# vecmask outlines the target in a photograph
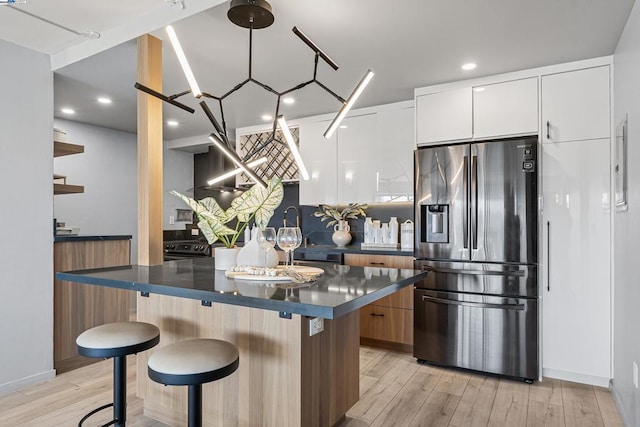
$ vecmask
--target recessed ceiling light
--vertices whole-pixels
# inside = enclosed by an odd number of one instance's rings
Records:
[[[111,104],[112,102],[113,101],[109,98],[105,97],[98,97],[97,100],[99,103],[104,104]]]
[[[481,92],[485,91],[485,87],[477,87],[473,89],[475,92]]]
[[[344,129],[348,127],[347,125],[340,125],[339,128]]]
[[[477,64],[475,63],[465,63],[467,64],[463,64],[461,68],[466,71],[475,69],[477,66]]]
[[[175,127],[179,125],[179,122],[175,120],[169,120],[166,122],[168,126]]]
[[[282,100],[284,104],[293,104],[295,102],[294,98],[290,97],[286,97]]]
[[[262,116],[262,120],[267,121],[269,121],[273,119],[273,117],[271,115],[267,114],[263,114]]]
[[[75,114],[75,111],[73,109],[65,107],[66,108],[62,108],[61,111],[62,113],[71,115]]]

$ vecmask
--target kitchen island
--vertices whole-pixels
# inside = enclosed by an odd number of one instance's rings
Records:
[[[123,289],[139,292],[137,299],[138,320],[156,324],[161,330],[160,347],[178,341],[199,337],[220,338],[234,343],[240,351],[240,366],[237,372],[222,380],[204,385],[203,419],[212,425],[269,426],[331,426],[341,422],[347,410],[359,399],[359,308],[423,279],[426,273],[409,269],[376,269],[374,275],[364,267],[318,264],[324,271],[313,284],[295,284],[291,282],[228,279],[224,272],[214,270],[214,260],[209,258],[192,259],[166,262],[159,266],[130,266],[57,273],[57,277],[62,280]],[[186,391],[180,387],[165,387],[148,380],[146,362],[154,348],[138,356],[138,393],[145,401],[145,414],[168,424],[179,425],[184,422],[186,410]],[[323,330],[311,336],[310,331],[313,318],[322,318]]]

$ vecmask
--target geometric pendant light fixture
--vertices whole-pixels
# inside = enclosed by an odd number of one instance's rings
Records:
[[[347,99],[342,98],[317,79],[318,61],[322,60],[335,70],[339,68],[337,64],[298,28],[294,26],[292,30],[315,54],[314,60],[313,77],[282,91],[278,91],[254,78],[252,74],[252,52],[253,30],[265,28],[271,25],[274,21],[271,5],[265,0],[231,0],[227,16],[231,22],[241,27],[249,29],[249,65],[247,78],[222,95],[213,95],[200,89],[176,34],[171,26],[165,28],[189,86],[189,90],[167,96],[139,83],[134,84],[137,89],[193,114],[196,110],[176,100],[190,93],[196,98],[201,100],[199,106],[212,125],[214,130],[209,137],[223,154],[232,159],[238,169],[244,171],[259,185],[266,186],[263,179],[257,176],[248,163],[254,163],[261,155],[261,151],[272,143],[286,144],[298,167],[302,179],[309,179],[309,175],[280,110],[280,102],[283,97],[312,84],[316,84],[339,101],[342,106],[323,135],[329,138],[354,104],[374,75],[372,71],[368,70]],[[242,159],[237,155],[228,138],[224,112],[224,100],[250,82],[277,96],[273,125],[267,140],[252,149]],[[220,120],[217,119],[204,98],[217,101]],[[279,124],[286,141],[280,140],[276,133]]]

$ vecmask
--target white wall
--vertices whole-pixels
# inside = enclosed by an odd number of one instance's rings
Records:
[[[53,205],[52,173],[53,79],[48,56],[0,40],[0,95],[0,170],[3,176],[0,186],[0,219],[3,241],[0,250],[0,392],[45,380],[53,376],[53,254],[52,231]]]
[[[628,212],[617,212],[614,217],[614,284],[614,377],[612,389],[626,426],[640,426],[640,392],[632,385],[632,361],[640,363],[640,336],[638,332],[640,324],[640,275],[637,268],[638,260],[638,244],[640,237],[640,150],[640,4],[636,2],[617,47],[614,57],[614,124],[619,124],[626,113],[629,117],[628,160]]]
[[[103,235],[123,234],[132,235],[132,262],[136,262],[137,250],[137,143],[135,134],[56,118],[55,127],[65,131],[69,142],[85,146],[85,153],[55,158],[54,173],[67,176],[67,184],[84,185],[85,191],[81,194],[57,195],[54,199],[54,214],[58,221],[63,221],[68,226],[80,226],[80,234]],[[168,194],[169,189],[185,192],[193,187],[193,154],[165,149],[163,154],[164,170],[164,229],[185,229],[185,223],[168,224],[169,215],[175,215],[175,208],[184,208],[180,200]]]

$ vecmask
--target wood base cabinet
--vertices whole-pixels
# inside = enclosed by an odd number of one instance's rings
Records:
[[[78,355],[75,342],[77,336],[84,331],[98,325],[129,320],[130,312],[130,299],[129,292],[125,290],[54,280],[54,367],[58,374],[102,360],[94,358],[86,358]],[[85,241],[75,241],[55,242],[54,247],[54,272],[84,269],[128,265],[130,264],[130,240]]]
[[[410,353],[413,351],[413,298],[414,286],[409,286],[366,306],[360,310],[360,336],[362,344],[372,346]],[[407,256],[397,256],[354,254],[345,254],[345,264],[369,268],[371,274],[397,274],[399,269],[413,269],[413,257]]]

